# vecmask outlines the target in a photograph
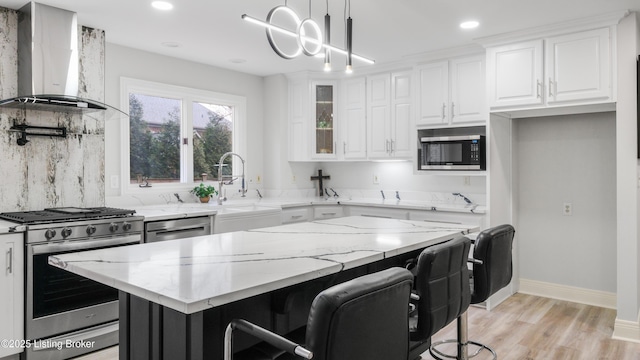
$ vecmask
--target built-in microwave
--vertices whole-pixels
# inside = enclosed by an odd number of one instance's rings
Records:
[[[420,137],[420,145],[418,153],[419,169],[422,170],[486,170],[486,148],[484,135],[458,135],[456,136],[426,136]]]

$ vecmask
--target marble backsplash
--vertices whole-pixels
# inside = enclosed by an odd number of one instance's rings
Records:
[[[0,175],[0,212],[27,210],[38,210],[49,207],[72,206],[91,207],[104,205],[105,198],[104,159],[105,149],[104,120],[94,113],[89,116],[78,113],[58,112],[17,109],[0,109]],[[79,96],[104,102],[104,64],[105,34],[102,30],[80,27],[79,32]],[[17,11],[0,8],[0,100],[17,96]],[[20,134],[9,129],[14,123],[42,126],[67,128],[67,138],[40,136],[28,137],[29,143],[20,147],[16,142]]]

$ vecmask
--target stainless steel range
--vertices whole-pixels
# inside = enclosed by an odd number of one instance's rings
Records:
[[[143,237],[143,217],[135,216],[135,211],[103,207],[95,208],[48,208],[40,211],[17,212],[0,214],[0,218],[27,225],[25,240],[26,287],[25,292],[25,339],[32,345],[25,350],[26,360],[57,360],[66,359],[113,345],[118,343],[118,291],[110,287],[48,265],[48,257],[52,255],[142,243]]]

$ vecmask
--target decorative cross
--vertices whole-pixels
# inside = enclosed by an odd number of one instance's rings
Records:
[[[319,181],[319,188],[318,186],[319,192],[319,196],[321,197],[324,195],[323,180],[324,179],[330,180],[330,176],[326,175],[324,176],[322,175],[322,171],[320,168],[318,171],[318,175],[316,176],[312,176],[311,175],[310,180],[314,181],[317,180]]]

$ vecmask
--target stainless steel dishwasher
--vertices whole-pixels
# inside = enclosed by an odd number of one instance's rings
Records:
[[[207,235],[211,235],[211,217],[207,216],[195,217],[147,222],[145,224],[145,242],[153,242],[178,239],[197,236]]]

